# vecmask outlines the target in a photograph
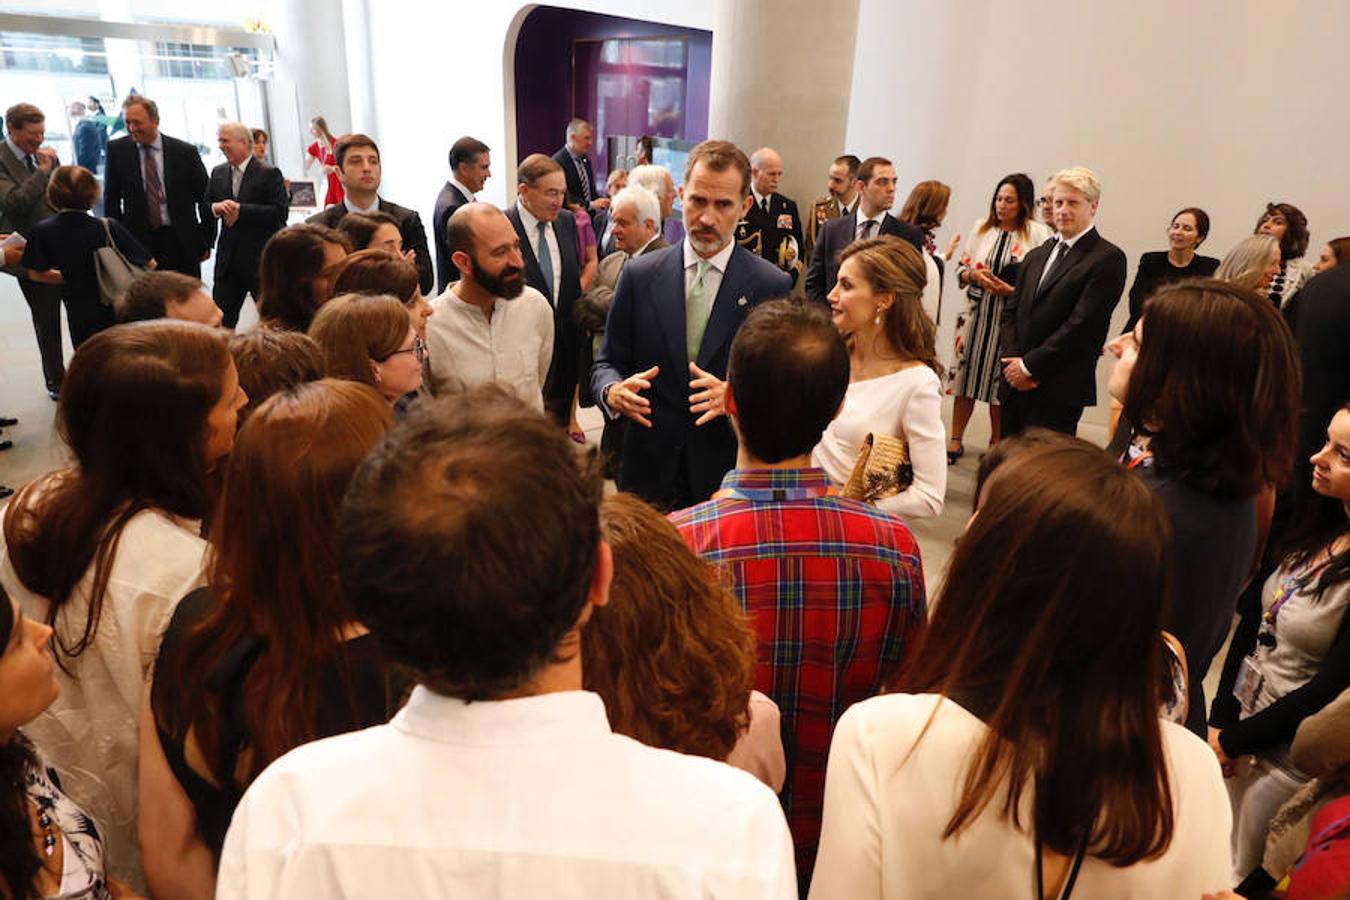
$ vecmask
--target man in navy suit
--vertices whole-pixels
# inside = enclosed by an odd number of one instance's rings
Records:
[[[567,204],[570,209],[580,208],[589,212],[595,212],[608,206],[609,199],[600,196],[589,155],[593,140],[593,129],[585,119],[573,118],[567,126],[564,146],[551,157],[562,169],[566,182]]]
[[[664,508],[682,508],[709,498],[736,460],[737,441],[724,415],[723,399],[730,343],[745,316],[759,302],[788,293],[792,277],[733,241],[737,225],[750,205],[750,164],[744,153],[728,141],[704,141],[689,153],[680,192],[687,238],[678,245],[629,260],[620,274],[601,349],[591,372],[592,389],[607,417],[626,416],[640,427],[629,427],[620,462],[618,486]]]
[[[448,159],[452,174],[439,193],[434,207],[433,220],[433,237],[435,249],[438,294],[444,292],[449,285],[459,279],[459,271],[452,261],[447,242],[447,224],[451,215],[462,205],[475,201],[477,192],[481,191],[490,174],[490,149],[485,143],[469,136],[458,138],[450,149]]]
[[[208,174],[194,145],[160,133],[158,108],[154,101],[139,95],[131,95],[123,105],[124,122],[129,135],[109,142],[103,192],[107,217],[120,221],[150,251],[161,270],[167,269],[200,279],[201,262],[209,257],[218,226],[206,198]]]
[[[279,170],[253,156],[252,131],[240,122],[220,124],[218,131],[218,144],[227,161],[215,167],[211,173],[207,198],[213,214],[220,219],[220,234],[216,252],[213,298],[222,311],[224,327],[234,329],[246,294],[258,299],[259,265],[263,248],[272,235],[285,225],[289,207],[289,197]]]
[[[539,291],[549,300],[554,312],[554,353],[544,390],[545,408],[556,421],[584,439],[584,433],[574,426],[573,398],[577,387],[581,335],[573,316],[573,308],[580,293],[580,268],[576,226],[573,214],[563,207],[566,196],[564,171],[558,163],[543,154],[531,154],[522,161],[517,172],[518,203],[504,210],[520,240],[527,284]]]
[[[855,186],[861,197],[854,212],[826,221],[821,227],[813,249],[804,287],[808,297],[824,304],[836,281],[839,265],[839,255],[847,245],[858,239],[888,235],[906,240],[922,251],[924,238],[918,226],[897,219],[888,212],[894,204],[897,178],[893,164],[883,157],[869,157],[860,165]]]
[[[1052,199],[1058,238],[1028,252],[1022,262],[1014,293],[1005,301],[1000,324],[1000,349],[1004,380],[1000,392],[1003,437],[1013,436],[1030,426],[1040,426],[1074,435],[1084,407],[1096,402],[1096,365],[1108,332],[1111,315],[1124,289],[1127,265],[1125,253],[1099,235],[1092,222],[1100,199],[1100,184],[1090,169],[1075,167],[1061,171],[1052,178]]]

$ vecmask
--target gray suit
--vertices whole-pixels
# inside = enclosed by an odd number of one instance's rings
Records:
[[[29,172],[24,161],[16,156],[6,141],[0,141],[0,233],[17,231],[26,235],[35,224],[56,213],[46,200],[46,189],[54,168]],[[25,276],[25,270],[16,265],[3,270],[18,278],[21,291],[29,306],[40,353],[44,379],[49,392],[58,391],[65,375],[60,324],[61,287],[33,281]]]

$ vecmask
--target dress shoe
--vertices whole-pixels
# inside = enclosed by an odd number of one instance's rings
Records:
[[[0,485],[0,499],[4,499],[9,497],[14,494],[14,490],[8,486]]]
[[[9,450],[13,445],[12,441],[8,439],[0,439],[0,451]]]
[[[48,388],[47,391],[49,398],[54,402],[59,401],[59,388]]]
[[[18,420],[15,418],[0,416],[0,428],[14,426],[18,424]]]

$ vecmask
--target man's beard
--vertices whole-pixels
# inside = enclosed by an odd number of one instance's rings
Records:
[[[478,261],[471,256],[474,281],[482,288],[492,295],[505,299],[514,299],[522,293],[525,286],[524,272],[521,268],[508,265],[495,275],[490,275]]]
[[[709,254],[714,253],[724,247],[731,236],[713,232],[695,232],[691,230],[688,234],[688,238],[692,247],[700,254]],[[715,237],[709,236],[713,234],[717,235]]]

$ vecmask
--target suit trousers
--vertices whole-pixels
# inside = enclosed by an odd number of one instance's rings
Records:
[[[223,327],[233,330],[237,324],[246,295],[252,295],[256,303],[258,296],[258,278],[256,272],[251,280],[235,272],[219,273],[215,279],[212,292],[215,303],[223,312]]]
[[[1031,427],[1040,427],[1070,435],[1075,435],[1084,406],[1044,403],[1038,395],[1038,389],[1028,392],[1014,391],[1001,399],[1001,436],[1005,438],[1014,436]]]
[[[201,280],[201,260],[192,254],[185,248],[176,232],[170,226],[150,231],[147,248],[157,263],[158,269],[162,271],[174,271]]]
[[[40,355],[45,384],[49,391],[59,390],[65,375],[62,338],[60,326],[62,288],[58,285],[47,284],[21,278],[19,284],[22,293],[29,306]]]

